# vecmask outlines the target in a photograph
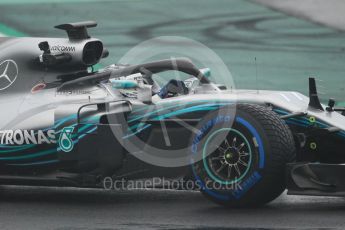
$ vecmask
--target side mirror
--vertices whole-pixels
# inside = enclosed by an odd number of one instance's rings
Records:
[[[202,68],[204,69],[199,69],[200,71],[205,77],[210,78],[211,76],[211,72],[210,68]]]
[[[139,84],[138,83],[136,80],[118,79],[111,79],[110,81],[113,88],[120,89],[130,89],[137,88],[138,98],[138,100],[142,101],[144,103],[148,103],[148,104],[152,103],[152,87],[151,85]]]
[[[111,83],[113,88],[120,89],[129,89],[138,87],[138,85],[136,81],[134,80],[123,80],[111,79],[110,81]]]

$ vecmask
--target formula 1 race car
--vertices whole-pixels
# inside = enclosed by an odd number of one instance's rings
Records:
[[[67,31],[68,38],[0,38],[0,98],[2,109],[0,116],[0,184],[52,186],[66,186],[96,188],[104,187],[105,178],[130,180],[156,177],[189,179],[197,184],[204,195],[216,203],[230,207],[246,207],[262,205],[276,198],[287,188],[289,194],[339,196],[345,196],[345,180],[341,177],[345,172],[345,140],[345,109],[335,107],[335,101],[331,98],[327,106],[320,104],[314,78],[309,79],[309,97],[296,92],[255,90],[235,90],[211,81],[210,69],[199,69],[187,58],[178,58],[133,65],[112,65],[95,71],[94,66],[109,54],[101,41],[90,37],[87,28],[97,26],[94,21],[58,25],[56,28]],[[164,81],[158,81],[158,74]]]

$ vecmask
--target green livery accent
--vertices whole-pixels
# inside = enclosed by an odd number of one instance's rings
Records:
[[[62,131],[59,138],[59,145],[61,150],[65,152],[69,152],[72,151],[73,147],[74,147],[74,143],[72,139],[72,135],[74,128],[75,127],[64,127]]]
[[[138,87],[138,85],[136,81],[132,80],[110,80],[113,88],[120,89],[129,89]]]
[[[210,68],[202,68],[204,69],[199,69],[200,71],[205,77],[210,78],[211,76],[211,72]]]
[[[12,28],[4,24],[0,23],[0,33],[1,33],[7,36],[16,37],[25,37],[26,35],[26,34],[14,29],[15,28]]]

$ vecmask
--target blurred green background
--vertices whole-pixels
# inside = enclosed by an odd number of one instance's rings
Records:
[[[334,97],[340,101],[345,101],[345,81],[344,77],[345,69],[345,48],[344,33],[272,10],[251,1],[241,0],[121,0],[108,1],[96,0],[56,0],[52,1],[34,0],[0,0],[0,33],[15,36],[65,37],[65,32],[53,29],[53,25],[69,22],[89,20],[96,20],[99,24],[97,28],[90,30],[90,34],[103,40],[111,55],[102,61],[102,65],[115,63],[132,47],[143,41],[154,37],[167,35],[187,37],[200,42],[212,49],[221,57],[231,71],[237,88],[257,88],[256,82],[254,58],[257,57],[257,65],[259,82],[258,87],[264,89],[294,90],[307,93],[307,80],[308,76],[314,76],[321,80],[319,90],[322,98]]]

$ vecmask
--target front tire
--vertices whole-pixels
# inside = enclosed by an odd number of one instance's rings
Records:
[[[229,207],[250,207],[263,205],[271,201],[280,195],[286,189],[285,180],[285,167],[286,163],[294,161],[295,157],[295,146],[292,134],[289,128],[279,116],[272,111],[262,106],[247,104],[239,104],[236,108],[236,115],[231,118],[232,124],[229,128],[229,119],[220,119],[226,117],[229,113],[229,108],[219,110],[205,117],[198,127],[200,133],[192,138],[192,170],[197,183],[201,188],[201,192],[208,198],[214,202]],[[217,137],[221,138],[221,141],[216,142]],[[201,156],[201,160],[196,160],[197,156]],[[211,146],[216,146],[212,150]]]

